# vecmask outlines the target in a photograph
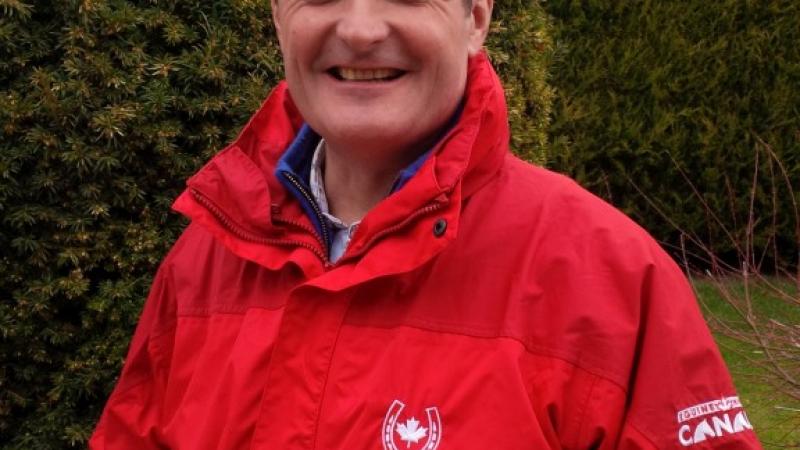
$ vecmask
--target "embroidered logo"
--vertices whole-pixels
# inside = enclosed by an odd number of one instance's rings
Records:
[[[729,434],[735,434],[753,428],[747,417],[737,396],[730,396],[685,408],[677,413],[677,421],[680,426],[678,432],[678,439],[681,445],[686,447],[718,437]]]
[[[410,449],[414,443],[414,450],[434,450],[439,446],[442,435],[440,414],[437,407],[429,407],[425,409],[427,420],[426,426],[421,426],[421,422],[414,417],[406,418],[405,422],[400,422],[400,416],[406,405],[398,400],[394,400],[384,418],[382,429],[382,442],[384,450],[400,450],[395,441],[396,437],[405,444],[403,448]]]

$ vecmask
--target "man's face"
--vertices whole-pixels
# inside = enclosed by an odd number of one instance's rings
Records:
[[[397,154],[384,154],[380,152],[413,152],[444,124],[456,108],[464,92],[468,56],[477,53],[482,46],[491,13],[491,0],[476,0],[470,9],[460,0],[273,0],[273,13],[283,54],[287,81],[293,99],[306,121],[328,141],[347,147],[362,148],[371,147],[375,157],[397,158]]]

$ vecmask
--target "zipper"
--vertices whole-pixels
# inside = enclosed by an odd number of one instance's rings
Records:
[[[317,203],[311,195],[299,181],[290,173],[282,170],[282,175],[298,190],[312,207],[317,219],[321,226],[323,245],[327,251],[330,247],[330,239],[324,216]],[[316,231],[313,232],[316,236]]]
[[[194,199],[208,210],[220,223],[224,228],[240,239],[250,242],[268,245],[299,246],[303,247],[311,251],[327,266],[330,264],[324,252],[319,248],[306,242],[295,240],[286,240],[262,237],[246,230],[234,221],[214,203],[199,191],[194,188],[189,188]],[[293,222],[291,224],[300,225]],[[316,232],[312,233],[316,236]]]

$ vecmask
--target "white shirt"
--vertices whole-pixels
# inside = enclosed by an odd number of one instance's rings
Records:
[[[329,258],[331,262],[335,262],[342,256],[358,226],[360,221],[349,224],[344,223],[343,221],[330,213],[324,186],[323,169],[325,154],[325,148],[324,139],[321,139],[315,150],[312,159],[309,182],[312,196],[313,196],[325,219],[329,222],[331,234],[331,240],[329,252]]]

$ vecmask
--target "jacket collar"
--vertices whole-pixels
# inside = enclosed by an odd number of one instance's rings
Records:
[[[412,270],[438,254],[457,234],[462,201],[491,179],[499,168],[508,148],[509,133],[503,89],[485,54],[481,53],[469,61],[468,80],[463,111],[458,121],[431,151],[430,155],[403,188],[390,195],[364,217],[345,254],[333,268],[327,263],[320,236],[300,204],[273,175],[281,156],[295,139],[304,121],[291,100],[285,81],[279,84],[232,144],[219,153],[187,182],[187,187],[172,207],[204,227],[234,253],[276,271],[286,264],[297,264],[316,285],[328,289],[338,290],[373,277]],[[434,224],[442,221],[447,224],[444,235],[437,236],[432,232]]]

